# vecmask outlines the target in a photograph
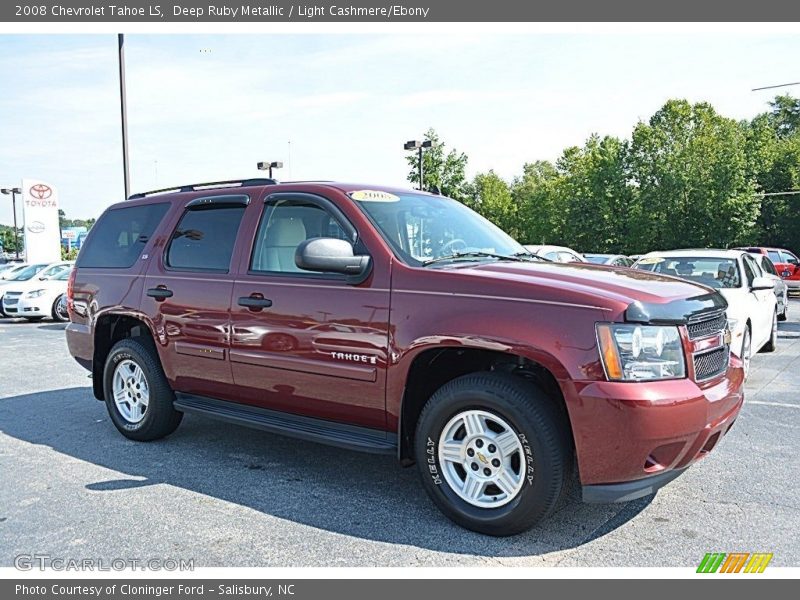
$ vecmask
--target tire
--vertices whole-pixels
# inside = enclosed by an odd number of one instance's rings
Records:
[[[770,338],[767,343],[761,348],[761,352],[769,353],[774,352],[777,348],[777,327],[778,317],[777,312],[773,315]]]
[[[784,305],[783,310],[778,316],[778,321],[786,321],[788,318],[789,299],[788,294],[788,290],[784,296]]]
[[[573,460],[568,420],[559,407],[535,385],[514,375],[483,372],[462,376],[444,385],[428,400],[418,420],[414,445],[416,460],[425,490],[437,506],[447,517],[467,529],[494,536],[514,535],[527,530],[551,514],[568,483]],[[506,490],[512,488],[508,481],[517,480],[513,493],[507,493],[488,476],[495,464],[497,457],[497,473],[504,472]],[[468,481],[481,481],[480,494],[469,501],[464,496]],[[467,421],[482,420],[484,435],[467,435]],[[443,449],[460,458],[451,461],[443,460],[439,452]],[[490,443],[495,438],[505,451]],[[472,464],[480,465],[471,476]],[[458,456],[452,453],[454,447],[460,447]],[[450,435],[464,437],[460,442]],[[472,431],[481,430],[473,424]]]
[[[66,308],[64,305],[63,309],[60,304],[65,299],[65,295],[63,293],[55,300],[51,309],[51,316],[54,321],[59,322],[65,322],[69,321],[69,315],[65,312]]]
[[[752,356],[752,349],[750,325],[748,323],[745,329],[742,345],[741,358],[743,362],[744,374],[744,378],[746,381],[750,373],[750,364]]]
[[[31,317],[22,317],[25,319],[29,322],[33,322],[31,323],[42,321],[44,317],[40,316],[33,316]]]
[[[142,338],[127,338],[116,343],[107,357],[103,375],[103,386],[106,405],[112,421],[118,430],[127,438],[138,441],[150,441],[160,439],[174,432],[182,420],[183,414],[175,410],[173,405],[174,394],[168,383],[154,348]],[[118,404],[114,399],[115,377],[118,371],[122,386],[122,402]],[[136,368],[140,369],[141,375],[137,374]],[[133,405],[139,406],[138,412]]]

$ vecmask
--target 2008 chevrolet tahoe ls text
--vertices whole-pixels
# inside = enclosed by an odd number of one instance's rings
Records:
[[[277,183],[271,180],[243,180],[138,194],[108,209],[91,230],[69,281],[67,343],[77,361],[92,372],[95,397],[106,402],[111,419],[122,434],[134,440],[156,440],[174,431],[187,411],[349,449],[396,454],[405,464],[417,463],[426,492],[447,516],[467,528],[494,535],[518,534],[552,512],[576,463],[585,502],[625,501],[651,494],[712,450],[731,427],[743,403],[743,363],[730,352],[724,298],[709,288],[640,271],[584,264],[556,264],[532,257],[516,241],[459,202],[437,195],[382,187],[317,182]]]

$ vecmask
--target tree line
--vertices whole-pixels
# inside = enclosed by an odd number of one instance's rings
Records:
[[[546,243],[570,246],[580,251],[637,254],[652,250],[697,247],[730,247],[740,245],[775,245],[800,251],[800,193],[791,193],[800,190],[800,100],[784,94],[769,102],[769,110],[750,120],[739,121],[722,116],[708,103],[692,104],[685,100],[670,100],[648,120],[636,124],[629,139],[592,134],[582,147],[567,147],[555,162],[539,160],[525,164],[521,173],[508,182],[491,170],[466,179],[467,155],[454,149],[448,150],[433,128],[425,135],[436,144],[425,153],[423,161],[424,184],[471,207],[523,243]],[[409,181],[419,186],[416,157],[409,156]]]

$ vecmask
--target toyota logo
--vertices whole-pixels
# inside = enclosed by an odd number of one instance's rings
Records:
[[[49,198],[52,194],[52,190],[48,185],[39,183],[32,186],[29,190],[30,195],[36,199],[43,200]]]
[[[39,221],[34,221],[26,228],[32,233],[42,233],[45,229],[45,224]]]

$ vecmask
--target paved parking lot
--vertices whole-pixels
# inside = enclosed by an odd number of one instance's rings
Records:
[[[780,324],[778,352],[755,356],[745,409],[731,432],[713,454],[655,496],[629,504],[592,506],[567,501],[548,523],[515,538],[496,539],[472,533],[451,524],[432,506],[418,483],[416,469],[401,469],[392,458],[359,454],[280,437],[188,415],[177,432],[165,440],[144,444],[126,440],[112,427],[103,404],[93,399],[87,374],[67,354],[62,325],[0,320],[0,566],[10,566],[17,554],[36,552],[64,558],[195,558],[195,566],[416,566],[498,565],[551,566],[695,566],[707,551],[774,552],[773,565],[800,566],[800,492],[798,487],[800,430],[800,300],[792,300],[790,321]]]

